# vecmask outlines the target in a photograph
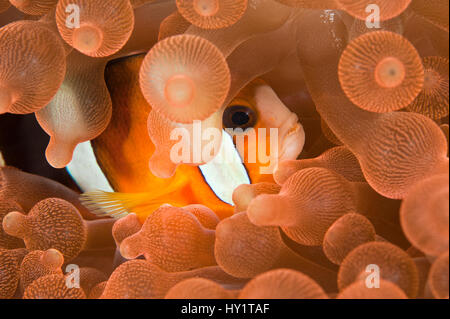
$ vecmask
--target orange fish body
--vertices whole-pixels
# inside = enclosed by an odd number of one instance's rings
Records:
[[[111,123],[102,135],[90,142],[97,161],[105,176],[116,194],[102,194],[89,198],[86,204],[104,201],[132,202],[131,206],[123,205],[130,212],[136,212],[142,222],[157,208],[163,204],[168,204],[181,207],[192,204],[201,204],[210,208],[222,219],[234,214],[234,207],[219,198],[205,179],[199,167],[187,165],[179,165],[174,175],[167,179],[157,177],[152,174],[148,166],[149,160],[155,149],[148,135],[147,120],[151,107],[147,102],[141,92],[139,84],[139,73],[144,55],[140,55],[120,59],[109,64],[105,73],[105,78],[113,103],[113,113]],[[249,179],[252,183],[265,182],[274,182],[272,174],[260,174],[261,163],[245,163],[246,151],[248,147],[258,147],[246,140],[243,149],[239,150],[247,171]],[[251,104],[255,102],[250,95],[254,92],[251,85],[247,90],[243,90],[242,96],[238,96],[235,101],[244,104],[253,110],[257,116],[258,110]],[[255,129],[268,124],[256,120]]]
[[[156,177],[150,171],[148,167],[149,160],[154,151],[154,146],[148,136],[147,125],[147,119],[151,109],[141,92],[139,85],[139,72],[144,56],[141,55],[123,59],[108,66],[105,75],[106,80],[113,103],[113,115],[111,123],[103,134],[91,142],[98,161],[111,185],[115,191],[123,193],[151,193],[162,189],[169,193],[165,196],[158,197],[159,203],[155,205],[155,210],[162,203],[167,203],[176,206],[183,206],[200,203],[214,210],[219,217],[223,218],[233,214],[233,206],[222,201],[217,197],[205,181],[198,167],[186,165],[180,165],[173,177],[166,179]],[[181,186],[176,181],[187,180]],[[177,189],[170,191],[173,184],[177,185]]]

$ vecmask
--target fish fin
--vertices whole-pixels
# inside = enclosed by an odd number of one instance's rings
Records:
[[[134,194],[96,191],[83,193],[80,197],[80,200],[84,206],[88,208],[93,213],[102,217],[107,216],[118,219],[122,218],[131,213],[135,213],[139,216],[148,215],[155,209],[164,203],[161,200],[152,198],[150,193],[142,193]]]
[[[93,213],[102,217],[108,216],[117,219],[123,218],[124,217],[131,213],[135,213],[142,221],[155,210],[164,204],[170,203],[171,199],[170,195],[179,190],[188,183],[186,178],[169,185],[161,191],[141,193],[125,193],[98,191],[93,191],[84,193],[80,196],[80,200],[84,206],[88,208]]]

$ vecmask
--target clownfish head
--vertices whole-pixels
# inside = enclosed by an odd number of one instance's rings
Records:
[[[139,83],[139,71],[144,55],[139,55],[111,62],[106,69],[105,78],[113,103],[113,115],[111,123],[102,135],[92,141],[83,143],[76,148],[72,162],[67,167],[68,171],[84,192],[82,199],[87,206],[100,214],[121,217],[132,212],[137,214],[143,221],[152,212],[163,204],[182,206],[193,204],[202,204],[214,210],[221,219],[234,213],[232,194],[237,185],[264,182],[273,182],[273,172],[279,160],[296,159],[303,149],[305,134],[296,114],[290,111],[266,83],[259,79],[248,84],[222,111],[223,129],[219,152],[214,160],[199,166],[179,165],[174,175],[169,178],[159,178],[152,174],[147,164],[155,149],[148,135],[147,120],[151,107],[141,93]],[[228,161],[219,161],[225,157]]]

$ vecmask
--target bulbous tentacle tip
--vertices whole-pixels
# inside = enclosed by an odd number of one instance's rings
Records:
[[[274,170],[273,176],[275,181],[278,185],[281,185],[291,176],[298,170],[296,166],[297,162],[296,160],[283,160],[285,161],[278,162],[276,167]]]
[[[172,106],[177,107],[185,107],[191,103],[195,95],[195,85],[193,81],[190,77],[183,74],[179,74],[171,77],[166,83],[164,91],[166,99]]]
[[[368,265],[376,265],[379,269],[381,275],[380,279],[387,280],[395,284],[404,291],[409,298],[413,298],[417,297],[419,286],[419,275],[416,265],[413,260],[404,250],[397,246],[386,242],[375,242],[373,241],[360,245],[349,253],[342,262],[338,274],[338,286],[340,291],[342,291],[352,284],[361,280],[365,281],[369,278],[367,270]]]
[[[283,268],[271,270],[258,275],[245,285],[239,295],[240,299],[315,299],[328,299],[327,295],[321,286],[311,278],[305,274],[291,269]]]
[[[381,87],[388,88],[394,88],[398,86],[402,83],[406,76],[406,72],[404,64],[398,59],[394,57],[387,57],[382,60],[375,68],[375,77],[376,81]]]
[[[25,290],[23,295],[23,299],[86,299],[86,296],[82,288],[70,288],[66,281],[66,277],[61,274],[53,274],[41,277],[32,282]]]
[[[396,111],[406,107],[415,100],[422,90],[424,81],[424,68],[419,54],[411,42],[401,35],[388,31],[377,31],[364,34],[350,42],[341,57],[339,64],[339,78],[342,88],[349,99],[360,108],[370,112],[383,113]],[[374,49],[372,43],[377,43],[377,48],[383,49]]]
[[[8,234],[15,237],[23,237],[23,234],[27,231],[25,230],[26,226],[26,216],[23,214],[19,212],[15,211],[13,211],[4,216],[2,223],[3,230]]]
[[[155,152],[149,162],[149,168],[152,174],[160,178],[171,178],[175,173],[178,165],[173,163],[170,158],[167,158],[162,154]]]
[[[103,1],[79,0],[62,0],[58,2],[56,10],[56,20],[59,32],[61,36],[67,43],[86,55],[93,57],[105,57],[110,56],[122,49],[129,39],[134,27],[134,17],[133,8],[129,0],[118,0],[109,2],[106,6]],[[72,5],[79,6],[80,12],[80,23],[79,28],[71,26],[67,23],[67,8]]]
[[[159,112],[163,117],[173,122],[191,124],[196,120],[206,120],[221,108],[229,91],[231,80],[230,70],[224,56],[216,46],[202,37],[183,34],[170,37],[159,42],[149,51],[144,60],[140,72],[140,84],[143,95],[155,111]]]
[[[64,258],[62,254],[62,253],[55,249],[51,248],[44,252],[42,256],[41,257],[41,261],[46,265],[54,269],[58,269],[61,268],[64,263]]]
[[[75,29],[72,36],[73,46],[74,48],[83,53],[88,55],[99,50],[99,48],[103,45],[103,41],[104,35],[101,29],[93,25],[84,25],[79,28]]]
[[[449,289],[448,280],[449,266],[449,255],[448,251],[438,257],[433,263],[429,272],[427,284],[428,288],[433,296],[437,299],[449,299]]]
[[[251,185],[243,184],[242,184],[235,189],[232,195],[232,200],[236,207],[236,212],[240,212],[245,211],[245,210],[253,199],[254,199],[255,195],[255,194]]]
[[[176,2],[178,10],[184,18],[194,25],[203,29],[219,29],[231,26],[241,19],[247,8],[248,4],[248,0],[177,0]]]
[[[219,10],[219,1],[217,0],[197,0],[193,1],[193,7],[196,12],[200,15],[201,15],[205,17],[216,15]]]
[[[449,115],[449,60],[446,58],[438,56],[432,56],[423,58],[423,63],[425,71],[424,74],[424,84],[423,89],[419,95],[407,108],[407,110],[421,114],[435,120],[443,118]]]
[[[408,299],[404,291],[395,284],[387,280],[380,279],[379,288],[375,289],[369,288],[365,281],[363,280],[355,282],[346,288],[337,295],[336,299],[401,299]]]
[[[247,211],[248,207],[252,201],[254,199],[261,194],[278,194],[281,188],[279,185],[272,183],[268,183],[262,182],[264,183],[248,184],[243,184],[239,186],[234,190],[232,198],[235,205],[235,212],[242,212]]]
[[[116,221],[113,226],[112,231],[112,235],[115,241],[117,246],[120,246],[123,240],[137,233],[142,227],[142,225],[137,214],[131,213],[126,216]]]
[[[168,292],[165,297],[165,299],[202,299],[206,298],[221,299],[228,299],[232,298],[232,291],[227,290],[220,285],[213,281],[208,279],[200,278],[190,278],[185,280],[184,280],[172,287]]]
[[[65,142],[61,142],[53,137],[51,137],[45,154],[48,162],[52,167],[57,168],[63,168],[67,166],[71,162],[75,148],[77,144],[73,145],[75,144]]]
[[[141,255],[140,250],[140,238],[138,234],[135,234],[123,240],[121,244],[120,245],[120,253],[124,258],[129,259],[129,260],[134,259]]]
[[[28,114],[39,111],[49,103],[57,92],[63,81],[66,70],[66,62],[64,48],[57,36],[46,24],[38,21],[19,20],[0,28],[0,54],[2,58],[0,65],[0,72],[2,76],[0,83],[0,104],[0,109],[8,108],[8,112],[16,114]]]
[[[234,232],[236,230],[234,230],[232,217],[222,220],[217,226],[216,229],[216,238],[227,238],[231,236]]]
[[[279,212],[281,212],[280,201],[276,199],[278,195],[262,194],[253,199],[250,203],[247,209],[248,219],[254,224],[258,226],[274,226],[280,224],[281,220],[279,220]]]

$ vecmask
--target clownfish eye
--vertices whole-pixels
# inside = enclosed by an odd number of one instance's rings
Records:
[[[255,126],[257,119],[256,112],[249,107],[244,105],[231,105],[224,111],[223,120],[223,124],[224,128],[237,129],[235,128],[247,129]]]

